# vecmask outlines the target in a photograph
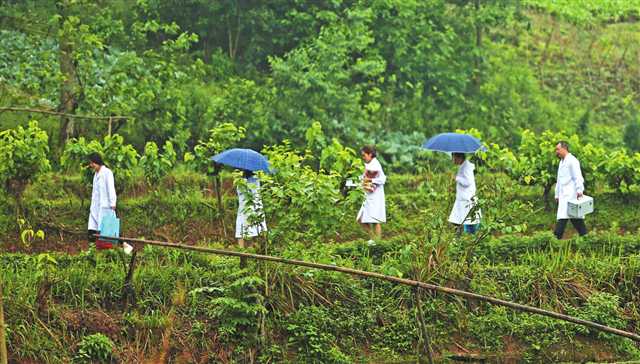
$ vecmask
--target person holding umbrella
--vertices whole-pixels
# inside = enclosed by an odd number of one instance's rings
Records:
[[[365,192],[365,199],[362,206],[357,215],[357,221],[365,227],[374,236],[379,239],[382,233],[381,224],[386,222],[386,212],[384,188],[386,177],[381,165],[377,159],[377,153],[375,147],[371,146],[364,146],[361,150],[361,156],[365,164],[364,172],[362,176],[362,181]]]
[[[256,237],[267,230],[266,222],[263,212],[261,199],[259,193],[260,183],[259,179],[255,176],[253,171],[245,170],[243,172],[244,183],[237,186],[238,204],[238,208],[236,220],[235,236],[238,241],[238,245],[242,248],[246,248],[245,239]]]
[[[238,245],[242,248],[246,248],[246,243],[245,239],[255,237],[266,231],[267,227],[262,205],[262,201],[259,194],[260,184],[259,180],[254,173],[261,170],[266,172],[270,171],[269,163],[264,156],[250,149],[245,149],[235,148],[223,152],[211,158],[214,162],[232,167],[242,171],[244,180],[239,183],[237,187],[238,203],[238,209],[236,218],[235,237],[238,241]]]
[[[458,171],[454,178],[456,185],[456,198],[451,212],[448,221],[455,225],[464,229],[464,232],[472,234],[475,233],[480,224],[481,212],[477,207],[476,186],[474,174],[475,165],[467,160],[465,153],[474,153],[478,150],[484,150],[484,148],[479,140],[471,135],[455,133],[442,133],[431,138],[423,144],[423,148],[434,151],[451,153],[452,157],[453,163],[459,166]]]
[[[474,209],[477,203],[476,192],[476,186],[474,174],[475,165],[467,160],[464,153],[453,153],[452,156],[453,163],[459,166],[457,174],[453,177],[456,183],[456,198],[451,212],[448,221],[457,226],[462,226],[465,233],[474,234],[479,226],[481,213],[479,209]]]

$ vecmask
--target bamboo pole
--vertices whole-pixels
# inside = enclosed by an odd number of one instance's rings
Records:
[[[8,355],[6,343],[5,328],[4,312],[3,305],[3,286],[0,280],[0,364],[8,364]]]
[[[488,296],[414,280],[385,275],[380,273],[364,271],[340,266],[288,259],[279,257],[196,246],[158,241],[122,237],[118,238],[106,236],[102,238],[114,239],[138,245],[142,244],[186,250],[219,255],[254,259],[330,271],[334,271],[362,277],[379,279],[395,283],[461,297],[468,299],[474,299],[496,305],[510,308],[519,311],[550,317],[556,319],[573,323],[599,331],[624,337],[640,343],[640,335],[564,314],[535,307],[520,304]]]
[[[0,107],[0,112],[8,111],[19,112],[24,112],[45,114],[58,116],[62,116],[71,118],[84,119],[104,120],[119,119],[132,119],[128,116],[103,116],[83,115],[79,115],[60,112],[54,110],[40,109],[29,108],[19,107]]]

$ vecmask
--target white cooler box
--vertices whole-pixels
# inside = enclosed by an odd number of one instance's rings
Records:
[[[583,195],[580,199],[574,198],[568,202],[568,216],[571,218],[582,218],[586,215],[594,211],[594,202],[593,198],[589,196]]]

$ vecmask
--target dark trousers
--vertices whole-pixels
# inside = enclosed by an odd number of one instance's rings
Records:
[[[91,243],[95,243],[97,239],[94,235],[97,234],[99,234],[99,231],[93,230],[88,230],[88,241]]]
[[[570,220],[572,224],[578,232],[581,237],[587,234],[587,229],[585,224],[584,219],[558,219],[554,233],[557,239],[561,239],[563,235],[568,221]]]

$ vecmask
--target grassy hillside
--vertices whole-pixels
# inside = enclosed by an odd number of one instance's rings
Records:
[[[412,358],[420,347],[415,304],[410,289],[374,280],[353,278],[335,273],[253,262],[241,270],[236,259],[146,247],[140,253],[133,281],[137,305],[122,310],[125,263],[116,251],[96,252],[88,248],[74,232],[82,233],[86,212],[77,197],[62,192],[61,180],[48,175],[27,192],[32,227],[46,230],[45,242],[36,239],[26,246],[11,230],[4,233],[2,248],[16,253],[2,253],[2,279],[7,307],[10,350],[15,361],[62,362],[82,355],[86,346],[109,353],[122,362],[158,361],[168,357],[173,362],[249,362],[258,348],[261,361],[290,362],[390,362]],[[354,221],[355,210],[349,211],[329,240],[271,241],[272,253],[285,257],[327,263],[413,278],[563,312],[630,331],[637,331],[639,299],[635,288],[640,266],[635,233],[639,228],[636,210],[622,208],[618,197],[605,193],[596,195],[597,212],[587,220],[592,233],[587,238],[558,241],[550,234],[555,213],[545,211],[537,190],[515,186],[499,175],[480,175],[479,186],[504,183],[502,204],[531,203],[509,225],[527,224],[524,232],[505,235],[498,232],[478,242],[468,237],[457,237],[444,221],[452,200],[447,173],[422,176],[391,175],[387,188],[389,216],[383,239],[372,245]],[[640,354],[631,342],[544,317],[519,313],[481,303],[427,293],[421,300],[436,357],[477,354],[496,362],[547,361],[622,360],[640,358]],[[233,241],[223,235],[207,179],[183,172],[176,172],[164,179],[159,190],[131,189],[120,198],[124,235],[163,239],[215,247],[234,247]],[[224,206],[227,226],[231,229],[236,202],[229,183],[225,182]],[[95,337],[98,332],[112,340],[103,347]],[[268,221],[274,231],[278,221]],[[490,216],[486,224],[496,223]]]

